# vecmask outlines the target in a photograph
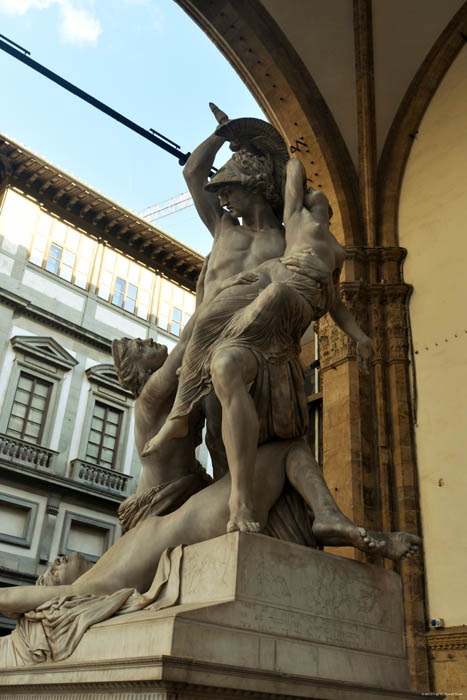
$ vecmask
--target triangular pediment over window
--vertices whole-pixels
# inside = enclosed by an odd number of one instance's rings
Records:
[[[133,395],[127,390],[122,387],[119,382],[118,377],[113,364],[98,364],[86,370],[86,374],[89,381],[101,385],[105,386],[126,396],[133,398]]]
[[[32,336],[16,336],[11,339],[11,343],[15,352],[20,352],[27,356],[34,358],[37,360],[51,364],[65,371],[69,371],[79,362],[52,337]]]

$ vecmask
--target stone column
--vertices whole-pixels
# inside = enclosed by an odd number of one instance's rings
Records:
[[[421,535],[420,513],[412,405],[412,396],[409,372],[409,344],[407,302],[411,292],[411,286],[402,283],[389,286],[385,295],[388,336],[387,343],[387,370],[388,404],[392,458],[391,484],[393,491],[395,529],[404,530]],[[429,679],[427,644],[425,633],[425,588],[423,558],[420,553],[416,558],[402,563],[399,567],[403,582],[408,654],[412,677],[419,688],[428,687]]]
[[[338,504],[344,513],[360,524],[376,525],[371,505],[375,493],[372,475],[371,459],[372,431],[366,424],[369,419],[370,380],[369,375],[364,373],[358,363],[355,343],[335,326],[329,315],[319,322],[320,358],[323,398],[323,466],[325,477]],[[342,300],[359,321],[367,331],[367,315],[364,300],[367,295],[366,285],[359,282],[344,282],[341,286]],[[360,553],[350,549],[345,553],[354,558],[362,558]]]
[[[346,280],[341,285],[342,299],[364,330],[373,339],[374,351],[369,374],[358,363],[355,343],[336,327],[329,316],[319,322],[320,355],[323,398],[323,469],[328,484],[339,506],[352,520],[371,529],[404,530],[421,535],[415,448],[411,400],[409,337],[406,305],[412,288],[402,281],[401,266],[406,251],[397,247],[352,248],[347,251]],[[385,561],[387,567],[398,568],[403,579],[408,653],[414,685],[419,688],[428,687],[428,661],[425,634],[425,603],[423,559],[421,555],[397,566]],[[350,549],[338,551],[353,558],[366,558]]]

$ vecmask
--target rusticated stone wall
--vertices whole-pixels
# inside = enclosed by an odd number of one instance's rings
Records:
[[[467,693],[467,625],[435,629],[428,633],[428,641],[434,674],[437,686],[440,690],[449,688],[450,694],[457,694],[461,697]]]

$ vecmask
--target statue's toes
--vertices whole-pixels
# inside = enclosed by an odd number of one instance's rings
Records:
[[[385,543],[383,541],[379,541],[375,539],[369,534],[365,528],[359,526],[358,531],[362,542],[365,546],[365,550],[377,550],[384,546]]]
[[[256,533],[260,531],[260,525],[258,522],[252,521],[242,520],[237,524],[239,525],[238,529],[242,532],[251,532]]]

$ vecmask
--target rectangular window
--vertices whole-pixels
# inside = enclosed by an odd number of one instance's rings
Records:
[[[60,261],[63,253],[63,248],[55,244],[51,244],[49,250],[47,260],[45,265],[45,269],[50,272],[54,274],[58,274],[60,265]]]
[[[115,281],[114,292],[112,298],[112,303],[120,307],[123,307],[124,294],[126,285],[125,280],[121,278],[117,277]]]
[[[138,291],[138,287],[132,284],[128,283],[126,290],[126,296],[124,304],[124,308],[134,314],[136,307],[136,302]]]
[[[85,460],[100,466],[111,469],[115,468],[123,412],[99,402],[96,402],[94,407]]]
[[[21,373],[16,390],[7,430],[8,435],[36,444],[40,444],[44,429],[51,392],[52,384],[25,373]]]
[[[157,315],[157,323],[158,327],[169,332],[178,337],[181,335],[184,327],[190,319],[195,307],[195,295],[179,287],[164,278],[161,282],[160,293]]]
[[[104,252],[97,292],[98,296],[127,311],[145,320],[149,319],[150,303],[153,293],[155,274],[110,249],[106,248]]]
[[[29,260],[33,263],[71,283],[83,289],[87,289],[91,273],[91,266],[95,251],[96,243],[90,238],[41,210],[32,239]]]

